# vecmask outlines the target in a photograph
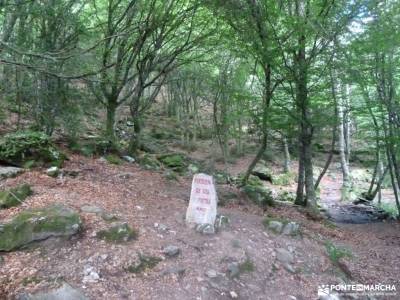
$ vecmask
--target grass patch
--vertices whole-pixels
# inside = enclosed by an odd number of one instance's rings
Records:
[[[105,159],[111,164],[117,165],[121,165],[123,162],[123,160],[118,156],[114,154],[109,154],[105,156]]]
[[[249,273],[255,271],[255,266],[254,264],[248,256],[247,258],[243,263],[239,264],[239,269],[240,273]]]
[[[346,257],[351,258],[354,256],[353,255],[350,250],[344,247],[335,245],[333,242],[329,241],[328,240],[325,244],[325,246],[328,256],[333,264],[337,265],[340,259]]]
[[[399,214],[398,210],[395,204],[386,203],[382,203],[377,207],[383,210],[387,213],[393,218],[395,219],[398,218]]]
[[[130,273],[134,273],[137,274],[142,272],[146,270],[147,269],[151,269],[155,267],[158,263],[162,261],[162,259],[158,257],[152,256],[148,256],[141,254],[139,254],[139,262],[135,264],[133,264],[125,268],[125,272],[126,271]]]

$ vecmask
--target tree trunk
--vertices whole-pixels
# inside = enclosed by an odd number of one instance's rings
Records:
[[[115,124],[117,105],[116,99],[112,98],[108,99],[106,110],[107,114],[106,121],[106,136],[111,142],[115,142],[116,137],[115,136]]]
[[[290,155],[288,142],[286,137],[283,136],[282,139],[284,155],[284,173],[289,173],[291,168],[291,160]]]

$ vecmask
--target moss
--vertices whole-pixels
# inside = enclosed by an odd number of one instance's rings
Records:
[[[256,204],[262,207],[273,206],[274,204],[272,193],[268,188],[261,186],[257,186],[247,185],[243,187],[242,186],[242,190],[248,197],[251,200]]]
[[[296,198],[296,194],[293,192],[285,191],[283,191],[278,195],[277,200],[286,202],[290,202],[294,203]]]
[[[181,154],[165,154],[167,155],[158,156],[157,158],[163,165],[176,171],[182,171],[186,166],[185,157]]]
[[[52,236],[68,236],[77,233],[81,227],[81,221],[79,215],[70,209],[59,205],[54,205],[48,208],[24,211],[17,215],[11,222],[4,224],[0,224],[0,251],[10,251],[21,247],[31,242],[45,239]]]
[[[139,164],[143,167],[148,170],[159,170],[161,167],[160,163],[150,155],[148,154],[144,154],[139,160]]]
[[[1,191],[0,194],[0,209],[3,208],[8,208],[20,205],[23,201],[33,193],[31,189],[31,186],[27,184],[24,184],[17,187],[11,189],[7,191]]]
[[[106,230],[102,230],[97,233],[97,237],[111,243],[121,243],[129,241],[137,238],[137,232],[133,229],[126,223],[121,223],[123,224],[117,224],[112,226],[108,229]]]
[[[19,166],[23,166],[29,162],[30,166],[61,166],[66,158],[55,146],[49,137],[43,133],[32,131],[20,131],[22,132],[11,133],[6,135],[0,139],[0,160]]]
[[[140,254],[139,255],[139,262],[135,264],[133,264],[125,268],[125,271],[136,274],[144,271],[147,269],[151,269],[155,267],[158,263],[162,261],[162,259],[158,257],[152,256],[147,256]]]
[[[277,175],[273,175],[272,178],[272,183],[275,185],[286,186],[295,183],[296,174],[292,173],[288,172],[290,173],[285,173]]]
[[[111,164],[117,165],[121,165],[123,162],[123,160],[118,156],[114,154],[109,154],[105,156],[105,159]]]
[[[239,269],[240,273],[249,273],[254,271],[255,270],[255,266],[253,262],[251,261],[249,257],[247,257],[247,258],[243,263],[239,264]]]
[[[271,216],[267,216],[263,221],[264,226],[267,227],[268,227],[269,223],[273,221],[280,222],[284,226],[290,222],[290,221],[284,218],[275,217]]]

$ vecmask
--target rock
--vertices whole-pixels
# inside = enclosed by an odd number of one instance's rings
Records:
[[[190,226],[197,225],[197,230],[205,234],[212,234],[216,232],[214,226],[216,218],[217,212],[217,196],[215,187],[213,177],[206,174],[199,173],[201,174],[196,174],[193,178],[191,191],[190,200],[186,213],[186,223]]]
[[[282,232],[283,226],[282,222],[274,220],[272,220],[268,222],[267,227],[269,229],[276,233],[278,233],[278,234]]]
[[[48,292],[43,292],[35,294],[24,294],[17,297],[18,300],[73,300],[88,300],[88,298],[82,294],[79,290],[72,288],[69,284],[65,283],[62,286],[56,289],[52,290]]]
[[[268,181],[272,183],[272,179],[273,175],[271,170],[265,166],[261,165],[257,165],[253,170],[251,174],[255,176],[256,176],[262,180]]]
[[[230,291],[230,297],[233,299],[237,299],[238,298],[238,294],[236,292],[232,291]]]
[[[96,283],[99,281],[100,277],[100,275],[96,272],[94,268],[90,266],[86,266],[84,270],[84,277],[82,281],[84,283]]]
[[[215,223],[215,227],[217,230],[222,229],[228,227],[230,223],[230,219],[226,216],[217,214],[216,220]]]
[[[4,257],[2,256],[0,256],[0,267],[4,262]]]
[[[31,166],[35,165],[42,166],[61,166],[65,159],[65,155],[58,151],[58,150],[52,142],[49,136],[41,132],[27,131],[18,131],[16,132],[7,134],[0,139],[0,160],[16,166],[23,166],[27,165]]]
[[[23,184],[21,185],[11,189],[4,191],[0,191],[0,209],[8,208],[20,205],[26,198],[33,194],[32,189],[31,191],[31,186],[27,184]]]
[[[180,252],[181,251],[179,247],[172,245],[170,245],[166,247],[163,250],[163,254],[164,254],[169,257],[173,257],[178,255]]]
[[[293,222],[288,222],[284,227],[282,233],[285,235],[295,236],[296,235],[299,233],[299,225],[297,223]]]
[[[210,278],[214,278],[218,277],[218,272],[212,269],[208,270],[207,270],[205,274],[206,276]]]
[[[46,174],[51,177],[57,177],[59,175],[60,171],[60,169],[58,167],[54,166],[52,167],[51,167],[46,170]]]
[[[276,251],[276,256],[277,260],[283,264],[289,264],[294,262],[294,256],[287,250],[283,248],[278,248]]]
[[[215,229],[214,225],[208,224],[198,224],[196,227],[196,231],[202,234],[209,235],[215,234]]]
[[[40,209],[23,211],[8,223],[0,224],[0,251],[10,251],[21,247],[32,242],[46,239],[50,237],[69,236],[76,234],[81,229],[82,223],[80,217],[76,212],[69,208],[59,204],[56,204],[49,207]]]
[[[167,269],[162,272],[163,277],[164,276],[168,275],[172,275],[183,276],[186,271],[187,270],[183,267],[173,267],[168,269]]]
[[[100,239],[102,239],[108,242],[120,243],[129,241],[137,238],[137,232],[130,227],[127,223],[113,223],[110,228],[97,232],[96,236]]]
[[[109,222],[113,222],[118,221],[119,218],[118,215],[112,213],[108,213],[104,212],[101,215],[102,219],[105,221]]]
[[[91,205],[85,205],[80,208],[82,212],[87,213],[99,214],[103,213],[103,209],[99,207]]]
[[[188,169],[189,172],[193,175],[199,172],[199,167],[193,164],[189,164]]]
[[[133,157],[129,156],[125,155],[127,156],[122,156],[122,159],[130,163],[134,163],[135,161],[135,159]]]
[[[134,177],[135,174],[131,172],[126,172],[116,175],[119,177],[117,178],[124,179],[128,179]]]
[[[160,231],[163,232],[165,232],[169,230],[168,226],[164,225],[166,224],[158,223],[154,223],[154,227]]]
[[[15,177],[20,174],[24,172],[24,169],[15,167],[5,167],[1,166],[0,169],[0,179],[11,178]]]
[[[239,263],[235,262],[228,264],[227,271],[228,269],[228,276],[231,278],[235,278],[239,276],[240,274],[240,268]]]

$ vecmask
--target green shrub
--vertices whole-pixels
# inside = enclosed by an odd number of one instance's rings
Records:
[[[105,159],[111,164],[117,165],[121,165],[123,162],[123,160],[118,156],[114,154],[109,154],[105,156]]]
[[[55,146],[48,135],[40,132],[28,131],[20,131],[22,132],[11,133],[6,135],[0,139],[0,160],[4,161],[11,164],[22,166],[29,162],[30,165],[41,166],[49,165],[61,167],[66,157]]]
[[[336,246],[335,244],[330,241],[325,242],[325,246],[328,256],[332,262],[332,263],[337,264],[340,259],[344,257],[349,257],[349,258],[353,257],[353,256],[350,250],[346,248],[340,246]]]
[[[8,190],[2,191],[0,191],[0,209],[3,208],[8,208],[20,205],[25,199],[33,193],[31,189],[31,186],[27,184],[24,184]]]

